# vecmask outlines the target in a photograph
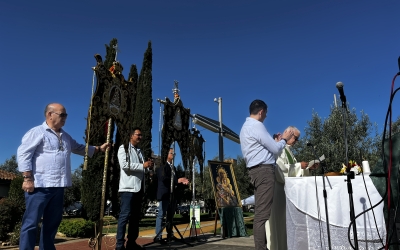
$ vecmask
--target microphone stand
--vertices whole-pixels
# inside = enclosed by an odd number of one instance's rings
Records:
[[[357,230],[355,220],[355,216],[353,198],[353,192],[352,188],[351,179],[355,179],[355,175],[353,171],[349,171],[349,173],[347,173],[347,179],[345,180],[347,183],[347,187],[349,196],[350,216],[350,221],[354,221],[353,225],[353,229],[354,245],[356,250],[359,250],[358,243]],[[341,96],[342,106],[342,113],[344,128],[343,137],[344,135],[345,149],[345,153],[346,167],[348,163],[348,154],[347,133],[347,126],[346,121],[347,113],[346,100],[345,96]],[[350,237],[349,240],[350,242]]]
[[[192,203],[191,201],[192,208],[191,206],[192,211],[192,215],[190,223],[187,226],[184,232],[184,235],[189,226],[190,224],[190,229],[189,236],[190,234],[190,239],[198,241],[198,242],[203,241],[207,241],[205,237],[204,233],[201,228],[200,223],[196,220],[195,211],[195,206],[197,203],[195,199],[195,169],[196,157],[193,161],[192,168]],[[203,240],[201,240],[198,238],[197,227],[198,225],[199,230],[203,235]]]
[[[328,244],[329,250],[331,250],[331,240],[329,222],[328,210],[327,201],[327,195],[325,182],[325,178],[329,178],[328,177],[324,175],[325,171],[324,165],[321,161],[322,176],[323,180],[323,193],[325,209],[326,223],[327,230]],[[317,156],[315,148],[310,144],[311,147],[313,152],[314,156],[315,159],[318,159]],[[314,161],[315,164],[315,160]]]

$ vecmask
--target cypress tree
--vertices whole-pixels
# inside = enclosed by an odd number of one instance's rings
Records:
[[[143,136],[140,147],[144,153],[145,160],[151,156],[151,148],[152,136],[151,132],[152,126],[152,65],[152,52],[151,41],[148,42],[148,47],[144,54],[144,58],[143,63],[138,82],[136,98],[136,102],[135,109],[133,127],[137,126],[141,128]]]
[[[138,73],[137,68],[135,64],[132,64],[130,69],[129,76],[128,75],[129,82],[132,82],[133,90],[132,88],[131,109],[132,113],[135,114],[135,108],[137,95],[138,77]],[[130,116],[131,122],[131,124],[135,124],[134,123],[135,118],[134,115]]]
[[[152,136],[151,132],[152,126],[152,58],[152,52],[151,41],[148,42],[148,47],[144,54],[143,64],[141,70],[139,77],[138,82],[136,93],[136,100],[134,118],[133,127],[140,126],[143,137],[140,146],[144,155],[145,160],[151,157],[152,150],[151,148]],[[146,191],[142,204],[142,213],[144,213],[147,205],[149,201],[155,199],[156,193],[154,186],[157,183],[148,174],[145,176],[146,180]]]

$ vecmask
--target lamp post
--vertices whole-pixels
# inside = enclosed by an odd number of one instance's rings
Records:
[[[219,107],[219,126],[220,124],[219,131],[219,161],[222,162],[223,162],[224,155],[223,152],[223,131],[222,114],[222,99],[220,96],[217,100],[217,98],[214,98],[214,102],[217,102]]]

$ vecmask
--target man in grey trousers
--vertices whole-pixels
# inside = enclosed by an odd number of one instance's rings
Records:
[[[287,142],[293,135],[293,131],[287,129],[280,137],[277,143],[267,131],[263,123],[267,115],[267,106],[263,100],[255,100],[249,105],[250,116],[246,120],[241,129],[240,134],[240,140],[242,153],[245,160],[254,189],[255,199],[255,214],[253,224],[254,241],[256,250],[267,250],[267,243],[265,229],[265,222],[269,219],[271,212],[271,208],[273,200],[275,179],[275,155],[279,155],[284,148]]]

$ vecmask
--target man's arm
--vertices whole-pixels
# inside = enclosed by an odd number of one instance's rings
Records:
[[[71,151],[72,153],[84,156],[85,154],[85,150],[86,146],[82,144],[77,143],[73,138],[69,136],[71,145]],[[91,157],[96,153],[100,152],[105,152],[107,148],[111,147],[111,143],[105,143],[100,146],[89,146],[88,149],[88,156]]]
[[[293,164],[289,164],[289,161],[286,153],[284,149],[283,151],[277,159],[276,162],[282,171],[282,172],[286,173],[288,177],[299,177],[307,175],[309,175],[309,171],[304,169],[309,165],[305,162],[297,162]]]
[[[128,148],[128,153],[125,152],[125,149],[123,144],[119,147],[118,154],[118,159],[120,166],[125,172],[132,171],[143,171],[143,170],[153,166],[154,162],[150,160],[147,161],[143,163],[140,163],[139,158],[135,150],[129,149]],[[127,158],[131,157],[132,156],[130,163],[129,161],[128,163]],[[101,145],[104,146],[104,145],[105,144]]]
[[[32,159],[38,146],[42,143],[43,139],[43,133],[42,133],[35,128],[30,130],[23,136],[21,145],[18,147],[17,154],[18,169],[21,173],[22,172],[32,171]]]
[[[275,155],[280,154],[282,150],[285,146],[286,145],[286,141],[285,140],[281,140],[277,142],[276,142],[268,132],[262,123],[258,124],[254,127],[256,131],[254,131],[254,134],[259,142],[262,146],[268,149],[268,151]]]
[[[127,158],[131,157],[130,155],[129,148],[127,153],[126,154],[125,149],[123,143],[119,148],[118,153],[118,159],[120,166],[120,168],[124,170],[125,172],[132,171],[143,171],[143,164],[139,162],[139,160],[137,155],[135,152],[131,152],[133,157],[131,158],[133,158],[129,163],[127,159]],[[133,151],[135,150],[130,150]],[[130,162],[130,166],[129,164]]]
[[[21,188],[26,192],[33,192],[35,187],[34,182],[34,177],[32,171],[32,159],[38,146],[43,140],[43,133],[34,128],[27,132],[22,139],[22,143],[18,148],[17,153],[18,169],[22,174],[24,179]]]

